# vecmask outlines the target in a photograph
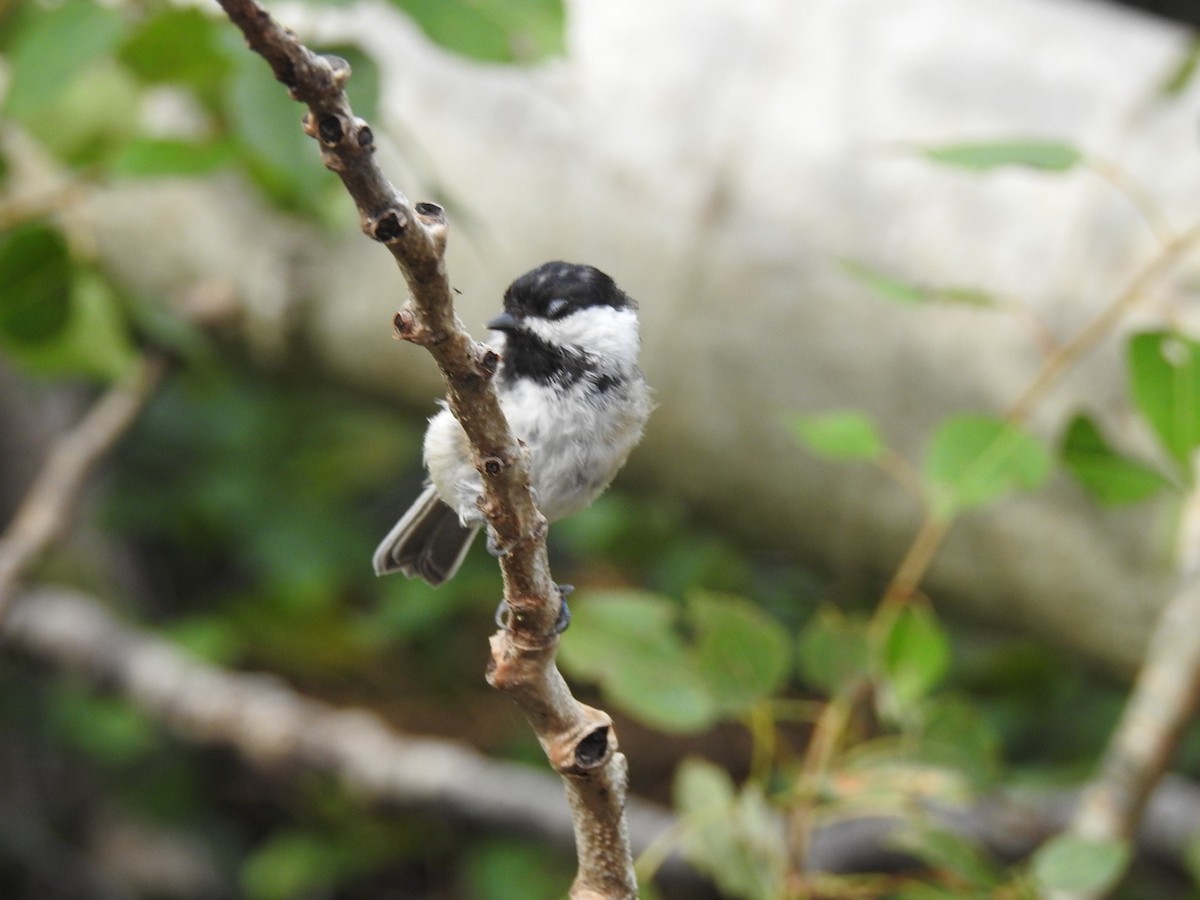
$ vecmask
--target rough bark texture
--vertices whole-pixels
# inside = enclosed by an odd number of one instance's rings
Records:
[[[481,508],[497,545],[507,548],[500,560],[508,615],[506,625],[492,637],[489,682],[510,694],[525,714],[553,766],[566,783],[575,830],[579,869],[570,894],[575,898],[633,899],[637,892],[624,810],[627,788],[624,757],[619,754],[610,718],[575,701],[555,665],[556,628],[563,598],[550,575],[545,546],[546,523],[534,504],[524,455],[509,430],[490,379],[498,363],[494,352],[472,340],[456,317],[444,257],[448,225],[442,208],[422,202],[412,206],[385,178],[374,160],[374,138],[368,124],[353,115],[342,87],[351,73],[344,60],[314,55],[252,0],[220,0],[223,9],[294,97],[308,106],[304,130],[319,142],[324,164],[339,176],[360,212],[363,232],[389,248],[407,282],[412,299],[392,320],[396,336],[428,348],[445,380],[450,408],[464,428],[485,487]]]

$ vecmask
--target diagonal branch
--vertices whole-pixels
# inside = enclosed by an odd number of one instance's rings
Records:
[[[1200,694],[1200,580],[1194,577],[1170,599],[1161,614],[1146,652],[1145,662],[1102,759],[1096,777],[1085,787],[1067,831],[1080,837],[1110,841],[1128,841],[1136,831],[1149,797],[1163,776],[1185,730],[1191,722]],[[1057,894],[1064,900],[1092,900],[1102,895],[1091,890]]]
[[[525,714],[555,770],[563,777],[574,822],[579,869],[571,894],[574,899],[634,898],[637,891],[623,810],[626,791],[626,760],[618,751],[610,717],[575,700],[555,664],[558,637],[555,631],[562,600],[549,571],[545,543],[546,524],[533,502],[525,459],[508,427],[490,380],[498,361],[494,352],[471,339],[455,315],[444,260],[447,224],[443,210],[434,204],[412,204],[386,179],[373,158],[374,138],[367,123],[353,114],[343,89],[350,75],[349,65],[339,58],[315,55],[253,0],[217,0],[231,20],[241,29],[250,48],[263,57],[294,99],[306,104],[305,131],[319,142],[323,163],[338,175],[357,206],[364,232],[387,247],[401,268],[412,299],[393,319],[396,336],[425,346],[434,357],[446,383],[450,408],[464,429],[484,485],[483,513],[500,546],[511,548],[501,559],[509,623],[491,638],[490,684],[509,693]]]
[[[132,424],[157,385],[166,367],[165,361],[155,356],[146,356],[100,398],[80,421],[57,441],[15,515],[0,538],[0,623],[8,611],[17,580],[67,527],[82,487],[95,465]]]

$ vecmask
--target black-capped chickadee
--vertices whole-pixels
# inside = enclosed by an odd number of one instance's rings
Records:
[[[606,274],[591,266],[550,261],[517,278],[504,293],[504,311],[487,324],[496,333],[490,343],[501,358],[494,380],[500,402],[512,431],[528,450],[531,481],[539,508],[550,522],[584,510],[608,486],[641,436],[651,405],[649,391],[637,363],[640,344],[635,304]],[[379,545],[372,560],[377,575],[399,571],[437,586],[455,575],[484,520],[478,504],[483,488],[465,434],[443,401],[443,409],[430,420],[424,442],[424,459],[431,483]]]

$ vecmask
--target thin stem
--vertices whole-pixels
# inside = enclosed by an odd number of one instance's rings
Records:
[[[953,520],[946,517],[928,513],[896,570],[884,593],[880,608],[885,608],[907,602],[915,593],[951,526]]]
[[[680,818],[675,820],[670,827],[664,830],[649,843],[635,861],[635,871],[640,882],[649,883],[666,862],[682,840],[688,828],[695,826],[694,822]],[[714,817],[726,815],[723,808]]]
[[[1140,301],[1153,284],[1171,271],[1200,241],[1200,222],[1192,225],[1188,230],[1172,240],[1137,274],[1125,291],[1099,313],[1067,343],[1045,361],[1040,371],[1010,408],[1007,417],[1012,423],[1027,420],[1034,405],[1058,379],[1109,334],[1130,309]]]
[[[1200,221],[1173,239],[1138,273],[1125,291],[1099,313],[1078,333],[1048,358],[1034,378],[1006,413],[1008,420],[1015,423],[1027,420],[1035,405],[1056,381],[1106,337],[1155,282],[1164,277],[1200,242]],[[926,517],[886,590],[882,602],[887,605],[903,602],[912,596],[949,531],[952,520],[927,511]],[[906,484],[910,478],[893,462],[885,467]]]
[[[0,230],[5,230],[35,219],[39,219],[63,210],[82,200],[86,193],[82,186],[72,182],[44,192],[10,198],[0,203]]]
[[[925,502],[925,486],[921,475],[911,463],[906,458],[889,447],[885,449],[882,455],[878,458],[877,463],[889,476],[901,486]]]
[[[85,482],[96,465],[135,421],[165,371],[166,362],[158,356],[146,356],[123,378],[106,391],[79,422],[56,441],[46,461],[0,540],[0,623],[11,605],[16,581],[40,558],[67,527]]]
[[[1168,245],[1177,237],[1174,230],[1162,209],[1142,184],[1130,175],[1125,169],[1106,159],[1087,155],[1084,160],[1086,166],[1095,174],[1107,182],[1115,189],[1126,197],[1144,218],[1147,224],[1162,244]]]
[[[815,827],[815,806],[819,796],[821,779],[827,773],[861,691],[833,696],[827,703],[815,723],[797,779],[792,812],[788,819],[788,834],[790,874],[789,880],[802,880],[812,842],[812,837]]]
[[[1085,787],[1068,831],[1085,838],[1108,840],[1131,840],[1148,798],[1165,771],[1194,712],[1200,692],[1200,581],[1195,579],[1169,600],[1161,615],[1146,652],[1146,660],[1094,779]],[[1098,900],[1099,895],[1091,891],[1058,893],[1054,900]]]
[[[764,701],[755,705],[745,717],[745,724],[751,736],[752,742],[751,762],[749,775],[751,780],[765,783],[769,776],[775,758],[777,746],[777,735],[772,705]]]

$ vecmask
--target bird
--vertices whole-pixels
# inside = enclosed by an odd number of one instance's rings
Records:
[[[499,362],[493,378],[500,403],[513,435],[525,446],[534,498],[544,517],[552,523],[584,510],[606,489],[641,438],[652,405],[651,394],[639,365],[640,340],[637,305],[607,274],[590,265],[551,260],[516,278],[503,294],[503,311],[487,323]],[[454,577],[484,522],[479,503],[484,490],[465,433],[443,399],[440,410],[430,419],[422,447],[428,479],[423,491],[378,546],[372,559],[377,576],[398,572],[437,587]],[[489,541],[489,549],[498,556],[503,552]]]

